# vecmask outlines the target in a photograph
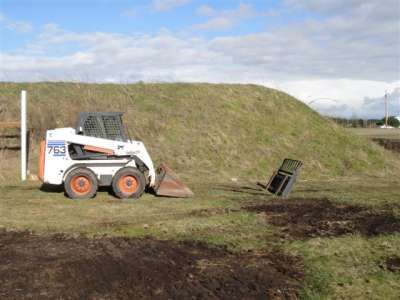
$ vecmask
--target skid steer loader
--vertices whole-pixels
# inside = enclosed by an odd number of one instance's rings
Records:
[[[80,113],[75,128],[60,128],[47,131],[45,140],[40,143],[39,160],[39,177],[45,184],[56,185],[64,185],[65,193],[72,199],[94,197],[99,186],[111,186],[115,195],[120,198],[139,198],[145,190],[153,190],[156,195],[174,197],[189,197],[193,195],[192,191],[181,181],[173,171],[163,163],[156,172],[152,160],[143,143],[129,138],[128,133],[122,122],[122,113],[110,112],[105,113],[92,112],[88,113]]]

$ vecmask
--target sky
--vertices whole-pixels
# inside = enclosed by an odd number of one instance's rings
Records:
[[[140,81],[149,82],[176,82],[249,83],[260,84],[289,93],[325,115],[348,117],[381,118],[384,113],[384,94],[388,93],[390,115],[400,115],[400,0],[265,0],[249,1],[165,0],[0,0],[0,81],[70,81],[128,83]]]

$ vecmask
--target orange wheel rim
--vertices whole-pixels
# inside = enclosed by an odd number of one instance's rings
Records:
[[[125,194],[131,194],[135,193],[138,189],[139,185],[138,181],[135,176],[130,175],[126,175],[126,176],[121,177],[118,182],[118,186],[121,192]]]
[[[72,190],[75,194],[82,195],[89,193],[92,188],[92,184],[89,178],[85,176],[81,175],[80,175],[73,177],[70,184]]]

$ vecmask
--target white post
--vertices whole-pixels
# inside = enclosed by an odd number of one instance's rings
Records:
[[[387,91],[385,91],[385,99],[384,97],[385,101],[385,128],[389,127],[388,126],[388,106],[387,95]]]
[[[21,91],[21,123],[20,127],[21,131],[20,136],[21,134],[21,180],[25,182],[27,175],[27,120],[26,122],[27,116],[27,107],[26,109],[27,102],[26,91],[22,90],[24,91]]]

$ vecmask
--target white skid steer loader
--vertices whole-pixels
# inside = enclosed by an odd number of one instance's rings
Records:
[[[56,185],[63,184],[66,194],[72,199],[94,197],[99,186],[111,186],[116,196],[120,198],[139,198],[146,189],[154,191],[156,195],[174,197],[188,197],[193,196],[192,192],[176,175],[170,168],[162,164],[156,172],[152,160],[143,143],[139,141],[131,140],[128,136],[127,131],[122,122],[122,113],[111,112],[103,113],[80,113],[76,128],[60,128],[52,130],[47,130],[45,140],[40,143],[39,162],[39,177],[45,184]]]

